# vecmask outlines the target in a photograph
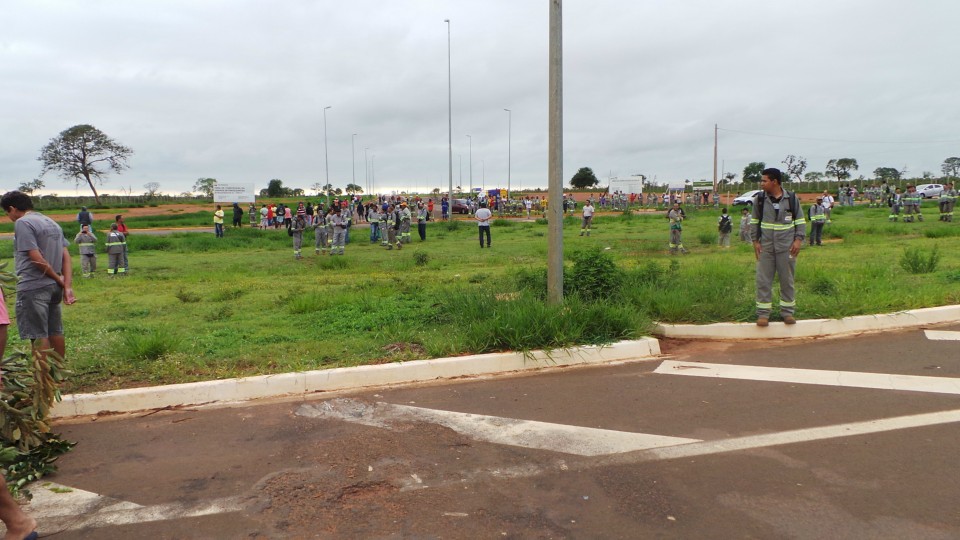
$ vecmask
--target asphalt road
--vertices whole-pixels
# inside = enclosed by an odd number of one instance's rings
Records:
[[[56,427],[78,447],[60,460],[60,472],[48,480],[73,488],[72,493],[42,493],[30,511],[40,516],[43,533],[62,538],[785,538],[941,539],[960,537],[960,463],[955,456],[960,434],[960,340],[931,340],[922,330],[833,340],[744,344],[663,342],[664,359],[591,368],[558,369],[535,374],[331,395],[305,400],[206,410],[161,411],[154,414],[81,421]],[[730,366],[795,368],[807,371],[734,368]],[[814,376],[821,384],[798,382]]]

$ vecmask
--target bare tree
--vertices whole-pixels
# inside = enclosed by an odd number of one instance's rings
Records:
[[[128,168],[127,159],[134,153],[131,149],[120,144],[96,128],[90,125],[77,125],[63,131],[42,148],[38,159],[42,164],[41,177],[48,172],[57,170],[64,179],[73,179],[77,187],[83,180],[90,187],[98,205],[100,200],[94,183],[103,183],[103,177],[110,172],[120,173]]]

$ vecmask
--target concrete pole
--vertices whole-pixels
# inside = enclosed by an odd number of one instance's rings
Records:
[[[472,167],[472,135],[466,135],[469,140],[469,187],[470,191],[469,192],[472,197],[473,194],[473,190]]]
[[[452,168],[452,83],[451,38],[450,19],[444,19],[448,27],[448,179],[449,181],[448,202],[449,215],[452,220],[453,212],[453,197]]]
[[[548,0],[550,4],[549,27],[549,57],[548,156],[548,261],[547,301],[551,304],[560,304],[563,300],[563,226],[562,187],[563,148],[562,65],[562,0]]]
[[[325,159],[326,181],[326,185],[329,185],[329,172],[328,161],[327,138],[327,129],[326,114],[326,110],[332,108],[332,106],[327,106],[323,108],[324,124],[324,139]],[[328,208],[329,206],[329,190],[325,190],[327,191],[327,196],[326,198]]]
[[[715,137],[714,142],[713,165],[713,190],[715,194],[718,189],[718,178],[717,174],[718,170],[717,168],[718,158],[718,127],[715,123]]]
[[[508,114],[508,177],[507,200],[509,200],[511,196],[511,163],[512,141],[512,110],[504,108],[504,109]]]
[[[356,185],[355,162],[355,138],[358,134],[354,133],[351,138],[352,164],[352,171],[353,169],[352,175],[353,179],[352,181],[354,185]],[[369,186],[365,184],[365,189],[369,190]]]

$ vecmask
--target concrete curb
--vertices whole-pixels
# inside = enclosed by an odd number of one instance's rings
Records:
[[[724,340],[754,340],[776,338],[797,338],[830,337],[913,328],[938,324],[960,322],[960,305],[928,308],[885,314],[857,316],[839,319],[798,320],[797,324],[789,326],[781,323],[772,323],[769,327],[761,328],[752,323],[719,323],[707,325],[678,325],[658,324],[653,334],[666,338]]]
[[[635,341],[626,341],[602,347],[588,346],[548,352],[535,351],[526,356],[521,353],[499,353],[385,364],[260,376],[83,394],[66,395],[51,411],[51,418],[65,418],[109,412],[117,413],[206,404],[216,404],[299,395],[320,392],[430,381],[435,379],[476,376],[563,366],[598,364],[655,357],[660,355],[659,341],[652,337]]]

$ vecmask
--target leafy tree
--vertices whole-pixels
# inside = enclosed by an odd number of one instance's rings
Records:
[[[737,174],[732,172],[731,172],[724,174],[723,178],[720,181],[721,184],[725,185],[734,183],[734,181],[736,178]]]
[[[291,191],[291,195],[297,197],[299,197],[304,196],[305,192],[306,191],[302,188],[296,188]]]
[[[278,179],[271,179],[268,183],[267,192],[267,196],[274,197],[281,197],[286,196],[288,192],[287,188],[284,188],[282,180]]]
[[[335,193],[338,197],[339,196],[343,194],[343,190],[341,188],[336,188],[334,191],[334,195]]]
[[[856,159],[852,158],[841,158],[837,159],[832,159],[828,161],[825,171],[827,175],[836,177],[838,182],[849,179],[851,175],[851,170],[857,170],[859,166]]]
[[[145,190],[146,188],[145,196],[151,199],[155,197],[160,194],[160,184],[157,182],[149,182],[144,185]]]
[[[804,174],[804,180],[811,183],[818,182],[822,181],[824,178],[824,174],[816,171],[812,171]]]
[[[765,162],[750,162],[744,169],[742,176],[744,182],[755,183],[759,183],[762,175],[762,171],[766,168]]]
[[[322,190],[328,194],[334,190],[333,185],[329,183],[322,186]]]
[[[887,182],[897,181],[901,179],[901,173],[896,168],[886,167],[877,167],[873,172],[874,177],[878,180],[882,181]]]
[[[435,188],[430,192],[434,195],[440,196],[439,195],[441,191],[440,188]]]
[[[38,178],[33,180],[24,182],[18,186],[18,190],[24,193],[28,194],[32,194],[37,191],[43,188],[45,184],[41,178]]]
[[[941,170],[945,176],[954,177],[960,176],[960,157],[947,157],[941,166]]]
[[[42,164],[41,177],[48,172],[57,171],[66,179],[72,179],[78,187],[81,180],[85,181],[92,191],[98,205],[100,201],[94,182],[102,184],[104,176],[110,172],[120,173],[128,167],[127,160],[133,153],[132,149],[122,145],[91,125],[76,125],[63,131],[42,148],[38,159]]]
[[[803,178],[803,174],[807,167],[807,160],[800,156],[788,155],[782,162],[786,167],[786,181],[794,180],[799,181]]]
[[[358,185],[352,183],[348,183],[345,189],[346,193],[351,195],[355,194],[359,194],[363,193],[363,189]]]
[[[321,183],[318,182],[311,185],[310,188],[315,191],[315,193],[319,196],[321,192],[323,189],[323,187]]]
[[[580,189],[584,189],[589,187],[596,186],[599,182],[591,168],[587,167],[584,167],[579,169],[577,173],[570,179],[570,184],[573,188]]]
[[[214,187],[217,182],[217,180],[213,178],[198,178],[193,187],[193,191],[199,193],[205,197],[212,198],[214,194]]]

